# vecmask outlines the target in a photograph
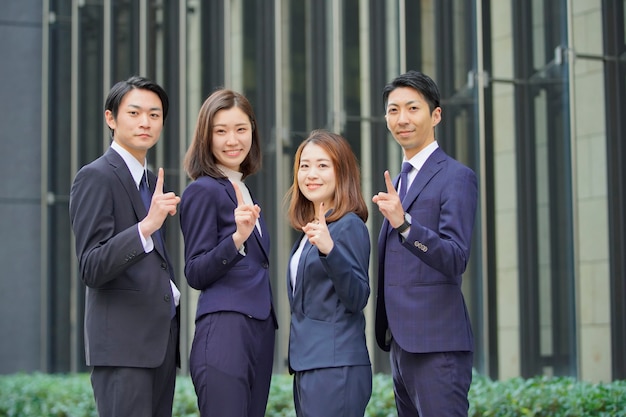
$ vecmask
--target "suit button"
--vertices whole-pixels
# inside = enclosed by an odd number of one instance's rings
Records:
[[[161,269],[166,270],[167,270],[167,264],[164,262],[162,262],[161,265]]]
[[[171,299],[169,294],[167,294],[164,296],[164,300],[167,302],[170,302]]]
[[[268,269],[269,268],[269,264],[267,262],[263,262],[261,265],[264,269]]]
[[[428,247],[422,243],[418,241],[417,240],[414,244],[414,246],[418,248],[424,252],[426,252],[428,249]]]
[[[225,265],[229,262],[225,259],[223,259],[222,262],[223,265]]]

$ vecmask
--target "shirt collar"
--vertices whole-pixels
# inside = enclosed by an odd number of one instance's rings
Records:
[[[419,152],[409,160],[408,160],[416,171],[420,171],[424,164],[430,155],[439,147],[437,141],[435,140]],[[407,160],[403,160],[404,163]]]
[[[144,166],[133,156],[125,149],[120,145],[116,142],[114,140],[111,144],[111,148],[117,152],[121,156],[128,168],[138,188],[141,180],[147,168],[144,160]]]
[[[232,181],[241,182],[242,182],[243,173],[236,171],[230,169],[220,164],[216,164],[217,166],[224,175]]]

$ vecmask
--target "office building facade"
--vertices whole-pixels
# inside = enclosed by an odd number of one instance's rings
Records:
[[[283,197],[292,180],[292,160],[296,148],[312,129],[325,128],[345,135],[359,159],[365,197],[384,189],[383,170],[398,174],[402,156],[385,125],[381,91],[387,81],[411,68],[431,75],[442,89],[443,120],[436,133],[441,148],[477,172],[480,195],[471,259],[463,281],[476,339],[475,368],[494,378],[540,375],[573,375],[592,382],[626,378],[626,143],[626,66],[625,1],[545,0],[391,0],[215,0],[0,0],[0,78],[2,138],[0,142],[0,258],[3,262],[0,330],[6,339],[0,348],[0,374],[24,371],[66,372],[85,371],[82,335],[83,287],[79,279],[68,212],[69,191],[75,171],[103,153],[111,141],[102,116],[105,96],[115,82],[138,73],[158,81],[169,92],[171,107],[161,140],[148,157],[151,167],[164,167],[167,187],[181,194],[188,182],[182,164],[201,102],[220,85],[243,92],[254,105],[262,140],[263,170],[246,181],[260,202],[272,235],[272,285],[281,328],[277,332],[275,372],[285,372],[289,318],[285,279],[289,250],[297,235],[287,226]],[[169,221],[167,238],[182,292],[183,350],[189,352],[197,293],[184,283],[182,241],[176,216]],[[376,272],[372,267],[367,332],[375,371],[388,371],[388,357],[372,342]],[[383,218],[372,205],[368,225],[373,249]]]

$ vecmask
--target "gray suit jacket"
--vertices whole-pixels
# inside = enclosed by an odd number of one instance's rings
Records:
[[[147,213],[136,185],[123,159],[116,151],[109,149],[103,156],[80,169],[76,176],[70,192],[70,219],[75,236],[80,278],[86,285],[85,314],[85,349],[87,366],[157,367],[163,362],[169,338],[171,315],[171,300],[170,279],[174,279],[172,266],[164,248],[154,238],[155,250],[145,254],[136,225]],[[156,180],[152,173],[149,182],[153,188]]]

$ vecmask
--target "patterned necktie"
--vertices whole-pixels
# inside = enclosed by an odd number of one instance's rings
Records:
[[[404,162],[402,165],[402,169],[400,175],[400,188],[399,195],[400,201],[402,201],[406,195],[408,187],[408,173],[413,169],[412,165],[408,162]]]

